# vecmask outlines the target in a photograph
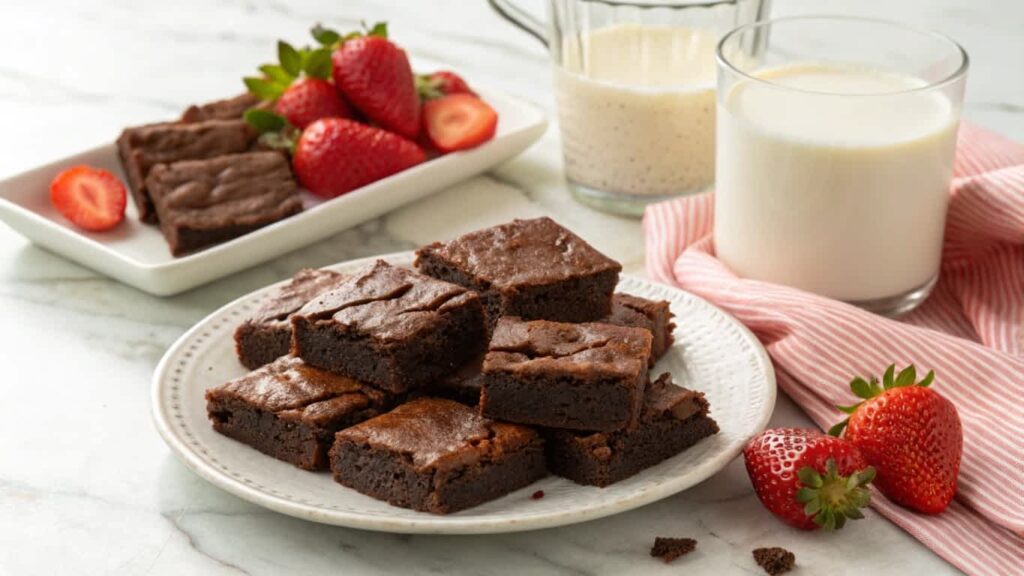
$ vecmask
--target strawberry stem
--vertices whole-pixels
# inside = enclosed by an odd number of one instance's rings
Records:
[[[869,466],[848,476],[840,475],[835,460],[830,457],[826,463],[826,470],[824,476],[810,466],[803,466],[797,473],[803,487],[796,492],[796,499],[804,505],[804,513],[813,519],[815,523],[829,532],[842,528],[847,520],[862,519],[864,514],[859,510],[870,502],[870,492],[867,487],[875,476],[875,469]]]
[[[874,375],[868,379],[858,376],[852,379],[849,385],[854,395],[865,401],[876,397],[889,390],[894,388],[915,386],[928,387],[933,383],[935,376],[934,371],[929,371],[921,381],[917,383],[917,375],[915,366],[911,364],[896,374],[896,364],[890,364],[885,371],[881,383]],[[848,415],[853,415],[864,402],[859,402],[849,406],[836,405],[837,409]],[[829,429],[828,434],[834,436],[839,436],[847,425],[849,417]]]

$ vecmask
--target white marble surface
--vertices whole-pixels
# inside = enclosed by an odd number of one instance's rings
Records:
[[[219,491],[189,472],[168,453],[149,421],[149,378],[164,349],[192,324],[229,299],[290,274],[294,269],[396,250],[519,216],[551,213],[637,272],[644,254],[637,222],[597,214],[574,204],[562,185],[557,135],[553,130],[534,148],[495,171],[315,245],[175,298],[159,299],[128,288],[35,247],[0,224],[0,356],[3,360],[4,417],[0,419],[0,574],[337,574],[494,574],[757,573],[748,551],[759,545],[782,545],[796,552],[801,574],[944,574],[956,571],[907,535],[874,514],[837,535],[797,533],[778,523],[756,503],[740,462],[693,490],[629,513],[576,526],[522,534],[472,537],[414,537],[363,532],[302,522],[258,508]],[[319,20],[345,27],[361,19],[391,21],[393,34],[419,61],[445,61],[474,81],[494,85],[553,109],[545,54],[533,40],[502,23],[481,0],[417,1],[109,1],[7,0],[2,8],[4,32],[0,37],[0,117],[5,132],[0,177],[112,138],[123,125],[173,116],[184,104],[236,92],[239,76],[271,57],[274,38],[302,41],[308,25]],[[1016,0],[775,1],[776,14],[843,12],[886,16],[944,30],[965,44],[973,59],[965,117],[1024,140],[1024,37],[1020,32],[1024,9]],[[665,534],[696,537],[699,552],[667,568],[646,556],[652,537]],[[773,423],[806,423],[788,400],[781,399]]]

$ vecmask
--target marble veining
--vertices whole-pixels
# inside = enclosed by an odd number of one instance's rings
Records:
[[[749,550],[762,545],[782,545],[797,553],[800,574],[952,574],[958,572],[909,536],[871,512],[839,535],[795,532],[782,526],[757,504],[740,461],[690,491],[634,511],[580,525],[518,534],[456,537],[382,534],[307,523],[256,507],[211,487],[172,457],[151,426],[149,377],[164,350],[193,323],[235,297],[283,278],[300,268],[396,251],[516,217],[552,215],[625,264],[627,272],[642,272],[643,248],[638,222],[592,212],[572,202],[564,186],[556,126],[535,147],[495,170],[318,243],[171,299],[148,296],[33,246],[5,226],[0,226],[0,358],[4,362],[5,417],[0,419],[0,575],[65,574],[609,574],[758,574]],[[554,113],[547,59],[538,42],[499,21],[482,0],[387,1],[381,0],[114,2],[73,2],[69,0],[13,0],[4,4],[5,33],[0,36],[0,113],[6,132],[1,177],[112,139],[122,126],[176,116],[186,104],[238,92],[239,78],[273,56],[274,38],[303,42],[313,21],[349,29],[362,20],[390,20],[392,32],[423,70],[448,62],[473,81],[518,94]],[[966,0],[907,1],[775,0],[775,14],[842,12],[888,17],[940,29],[963,43],[973,58],[964,115],[968,119],[1024,141],[1024,38],[1019,31],[1024,5],[1010,0],[977,3]],[[690,536],[700,541],[696,552],[668,567],[646,556],[655,535]],[[808,422],[786,398],[780,398],[772,424],[804,424]]]

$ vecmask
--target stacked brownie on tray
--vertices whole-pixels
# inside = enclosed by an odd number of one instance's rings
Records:
[[[178,256],[236,237],[300,212],[302,208],[298,185],[287,158],[280,153],[262,149],[258,142],[258,134],[242,119],[246,109],[261,105],[255,96],[244,94],[236,97],[188,108],[178,121],[144,125],[125,129],[117,141],[118,152],[140,220],[149,224],[159,225],[173,255]]]
[[[502,496],[552,472],[582,484],[606,486],[672,456],[717,431],[702,394],[675,386],[667,373],[651,381],[647,370],[671,346],[673,326],[668,304],[614,293],[621,267],[551,219],[517,221],[466,235],[448,243],[428,245],[417,252],[417,273],[379,261],[349,276],[327,271],[304,271],[275,293],[235,332],[239,359],[253,372],[207,392],[208,412],[215,429],[272,456],[310,470],[330,468],[337,482],[395,505],[436,513],[454,512]]]

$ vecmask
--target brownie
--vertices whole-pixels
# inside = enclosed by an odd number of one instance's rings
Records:
[[[157,223],[157,215],[147,187],[146,179],[151,169],[158,164],[189,160],[205,159],[249,150],[259,135],[242,120],[211,120],[197,123],[162,123],[126,128],[117,141],[119,155],[139,217],[144,222]]]
[[[450,399],[472,406],[477,406],[479,403],[483,379],[482,367],[485,354],[481,354],[463,364],[460,368],[442,376],[425,387],[425,394]]]
[[[795,555],[791,552],[785,549],[778,547],[771,547],[769,548],[759,548],[752,551],[752,554],[755,561],[768,575],[775,576],[789,571],[795,566]]]
[[[652,335],[651,364],[662,357],[671,346],[674,340],[673,333],[675,326],[672,321],[673,315],[667,301],[654,301],[623,293],[617,293],[613,296],[611,313],[598,321],[605,323],[623,326],[629,326],[647,329]]]
[[[249,92],[245,92],[234,97],[215,101],[199,105],[193,105],[186,109],[182,116],[181,121],[187,123],[199,122],[209,120],[226,120],[241,119],[247,110],[261,105],[264,101]]]
[[[496,325],[483,366],[483,381],[480,405],[484,416],[511,422],[557,428],[597,431],[609,431],[635,426],[643,403],[652,338],[649,332],[643,329],[595,323],[568,324],[541,320],[526,321],[513,317],[502,317]]]
[[[177,256],[237,237],[302,211],[298,188],[287,159],[277,152],[252,152],[220,156],[211,159],[182,161],[154,166],[145,180],[159,220],[159,224],[173,255]]]
[[[683,451],[702,439],[718,432],[718,425],[708,414],[708,404],[702,393],[682,388],[672,383],[671,376],[666,373],[647,385],[644,397],[644,406],[636,429],[602,433],[582,433],[564,430],[546,430],[548,466],[553,473],[584,485],[607,486],[663,461]]]
[[[290,282],[270,295],[258,309],[236,329],[234,336],[236,345],[236,352],[240,362],[246,367],[253,370],[289,353],[292,339],[292,328],[290,316],[315,297],[343,280],[346,276],[330,270],[304,269],[296,273]]]
[[[206,392],[208,414],[215,430],[250,446],[266,454],[308,470],[327,469],[327,453],[333,442],[335,432],[373,417],[387,410],[395,401],[395,397],[348,378],[309,367],[296,357],[285,356],[255,371]]]
[[[367,495],[397,506],[438,514],[446,514],[481,504],[528,485],[546,474],[542,439],[536,431],[528,427],[494,421],[481,417],[475,409],[450,400],[434,398],[421,398],[402,405],[387,413],[339,432],[330,453],[331,467],[335,481]]]
[[[595,321],[611,313],[611,299],[622,265],[597,251],[583,240],[547,217],[529,220],[515,220],[510,223],[470,233],[446,243],[435,243],[418,249],[415,266],[425,274],[475,290],[481,294],[492,327],[502,315],[570,322]]]
[[[669,563],[684,555],[688,554],[696,549],[697,541],[691,538],[656,537],[650,552],[650,556],[662,559],[665,563]]]
[[[392,392],[403,392],[423,385],[457,369],[465,362],[484,351],[486,344],[486,331],[483,309],[477,294],[462,287],[418,274],[379,260],[307,304],[292,316],[294,334],[293,347],[295,353],[312,365],[366,382]]]

